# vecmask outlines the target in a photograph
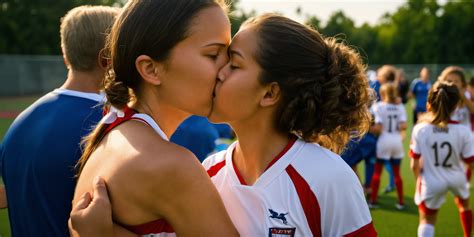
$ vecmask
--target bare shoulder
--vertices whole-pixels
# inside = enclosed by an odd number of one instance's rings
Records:
[[[162,138],[149,126],[137,121],[131,121],[115,132],[122,133],[127,142],[118,142],[116,149],[123,151],[125,155],[119,168],[122,171],[118,172],[124,178],[138,181],[147,180],[152,180],[155,182],[145,182],[151,185],[159,185],[162,180],[168,180],[172,177],[180,178],[194,172],[198,172],[203,169],[199,162],[193,153],[182,147],[172,143]]]

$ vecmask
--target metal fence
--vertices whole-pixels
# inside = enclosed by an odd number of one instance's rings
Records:
[[[52,90],[62,85],[67,76],[67,70],[64,64],[62,56],[44,56],[22,55],[0,55],[0,97],[26,96],[29,95],[40,95]],[[431,80],[435,81],[442,70],[449,65],[433,64],[404,64],[400,65],[393,65],[404,70],[406,79],[410,81],[417,78],[422,67],[425,66],[429,68],[431,73]],[[462,65],[457,65],[464,68],[468,77],[474,76],[474,64],[466,64]],[[369,65],[369,69],[375,70],[382,65]]]
[[[62,85],[67,76],[67,71],[62,56],[43,56],[21,55],[0,55],[0,97],[20,96],[31,95],[39,95],[47,92]]]

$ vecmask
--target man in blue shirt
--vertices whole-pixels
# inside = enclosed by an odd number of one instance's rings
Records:
[[[76,182],[74,167],[81,154],[80,141],[102,117],[101,106],[104,97],[99,94],[103,78],[106,72],[107,60],[102,60],[101,52],[104,47],[106,34],[118,13],[118,9],[109,7],[96,7],[87,6],[76,8],[68,12],[61,22],[61,46],[65,62],[69,71],[66,81],[60,88],[53,91],[40,98],[19,115],[8,130],[0,147],[0,165],[8,201],[8,207],[12,236],[69,236],[68,225],[69,215]]]
[[[420,72],[420,77],[413,80],[410,86],[409,97],[411,98],[415,97],[415,104],[413,112],[413,123],[416,124],[420,114],[426,112],[426,104],[429,91],[431,87],[430,76],[429,71],[427,67],[423,67]]]

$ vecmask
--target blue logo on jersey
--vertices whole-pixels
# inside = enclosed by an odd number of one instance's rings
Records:
[[[288,223],[285,216],[286,215],[289,213],[280,213],[276,212],[271,209],[268,209],[271,215],[269,217],[274,219],[278,219],[282,220],[283,224],[287,225]]]

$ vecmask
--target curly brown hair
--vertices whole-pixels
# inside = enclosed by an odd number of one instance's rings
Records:
[[[279,105],[275,123],[276,129],[284,133],[292,133],[297,135],[307,142],[315,142],[337,153],[341,152],[351,136],[359,137],[366,133],[369,127],[371,116],[368,109],[373,100],[373,94],[365,74],[366,68],[359,55],[355,50],[333,38],[324,38],[315,30],[285,17],[274,14],[266,14],[247,20],[242,27],[252,27],[258,35],[258,50],[255,57],[262,70],[259,80],[263,84],[277,82],[282,92],[282,100]]]

